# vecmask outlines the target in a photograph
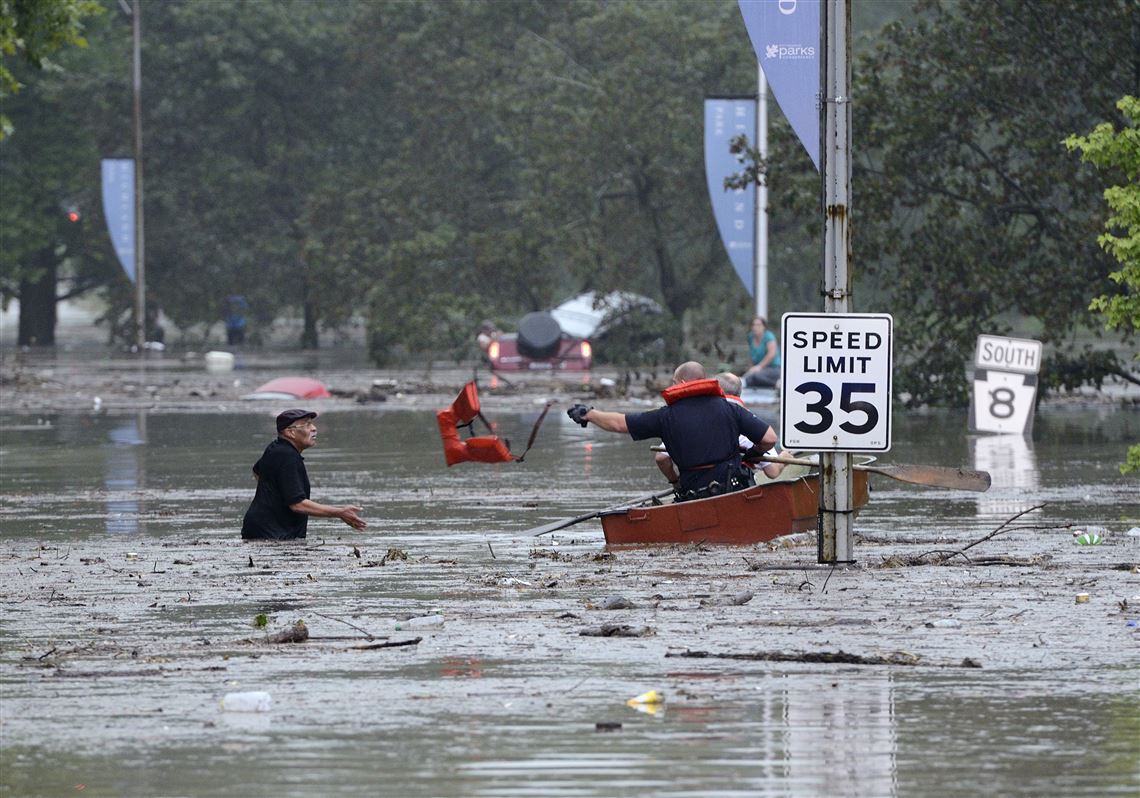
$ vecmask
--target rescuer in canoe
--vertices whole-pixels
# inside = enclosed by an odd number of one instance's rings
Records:
[[[764,452],[776,444],[777,436],[771,427],[738,404],[726,401],[724,392],[716,379],[708,379],[701,363],[690,361],[680,365],[674,373],[672,386],[661,393],[667,405],[652,411],[629,414],[604,411],[578,404],[566,411],[572,420],[584,427],[589,423],[610,432],[628,433],[634,441],[660,437],[679,473],[677,495],[680,500],[702,498],[745,488],[747,484],[741,477],[741,454],[738,443],[740,434],[744,435]]]

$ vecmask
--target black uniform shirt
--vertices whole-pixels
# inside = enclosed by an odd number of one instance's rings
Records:
[[[770,426],[739,405],[718,396],[694,396],[677,401],[670,405],[651,411],[626,415],[627,426],[632,439],[639,440],[657,437],[661,439],[680,473],[680,488],[687,491],[696,491],[717,480],[723,487],[740,466],[738,436],[742,433],[754,442],[760,442]]]
[[[303,458],[298,450],[287,440],[279,437],[267,446],[262,456],[252,468],[258,480],[255,496],[244,517],[242,531],[242,539],[265,539],[286,540],[306,537],[308,516],[291,510],[290,506],[310,497],[310,486]]]

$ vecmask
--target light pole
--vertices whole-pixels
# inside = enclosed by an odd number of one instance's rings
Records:
[[[131,6],[124,0],[119,0],[121,9],[132,18],[132,79],[133,101],[133,129],[135,245],[134,249],[136,344],[138,353],[143,353],[146,339],[146,306],[143,198],[143,153],[141,103],[141,37],[140,0],[132,0]]]
[[[767,106],[768,84],[762,67],[758,65],[758,89],[757,126],[756,137],[761,167],[757,169],[756,203],[755,210],[756,216],[754,257],[755,261],[754,284],[755,315],[764,318],[768,323],[768,190],[766,173],[768,153],[768,113]]]

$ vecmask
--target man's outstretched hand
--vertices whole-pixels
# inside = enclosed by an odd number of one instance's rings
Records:
[[[594,408],[579,404],[574,404],[567,412],[570,419],[584,428],[589,424],[585,416]]]
[[[367,523],[357,514],[363,509],[358,506],[344,506],[339,509],[339,513],[338,517],[345,523],[354,529],[361,530],[367,527]]]

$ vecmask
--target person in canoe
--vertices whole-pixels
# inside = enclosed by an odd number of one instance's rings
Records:
[[[774,446],[777,438],[774,430],[740,405],[725,400],[725,393],[716,379],[708,379],[701,363],[690,361],[680,365],[674,373],[671,386],[661,393],[667,405],[651,411],[628,414],[600,410],[577,403],[567,411],[570,418],[584,428],[590,423],[606,431],[629,434],[633,440],[661,439],[677,470],[676,492],[679,500],[702,498],[749,487],[741,475],[741,454],[737,439],[742,434],[766,451]]]
[[[743,458],[740,478],[748,487],[756,483],[753,472],[758,467],[771,479],[776,479],[785,467],[783,463],[765,463],[761,466],[757,460],[749,460],[749,454],[758,454],[777,455],[776,447],[765,452],[757,449],[751,440],[742,433],[738,439],[738,445]],[[730,372],[720,372],[715,377],[724,394],[727,401],[735,403],[746,409],[747,407],[740,396],[742,385],[741,378]],[[676,485],[680,476],[668,450],[655,452],[655,464],[670,483]]]
[[[775,446],[767,450],[759,449],[746,435],[741,435],[738,442],[744,459],[745,468],[751,470],[758,467],[771,479],[776,479],[782,472],[785,467],[785,463],[778,463],[764,462],[749,458],[751,454],[759,455],[780,456]],[[728,401],[734,402],[748,409],[740,395],[743,387],[743,380],[738,376],[730,372],[720,372],[716,377]]]
[[[276,417],[277,438],[269,444],[253,468],[257,484],[255,495],[244,517],[241,535],[243,539],[291,540],[306,538],[308,516],[338,518],[354,529],[362,530],[368,525],[358,514],[362,508],[358,506],[334,506],[317,503],[310,499],[310,486],[302,452],[316,444],[317,428],[313,421],[317,416],[316,412],[294,409],[284,411]]]

